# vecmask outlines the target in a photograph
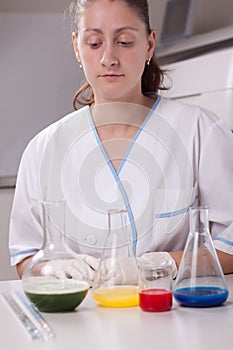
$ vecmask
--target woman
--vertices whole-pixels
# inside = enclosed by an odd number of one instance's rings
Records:
[[[41,200],[53,200],[66,199],[70,218],[66,232],[75,249],[86,264],[93,279],[106,236],[106,211],[112,208],[126,208],[132,232],[133,247],[137,256],[158,264],[164,260],[171,264],[174,278],[179,266],[188,233],[188,208],[194,205],[209,205],[211,232],[224,273],[233,273],[233,161],[230,151],[233,145],[232,134],[214,114],[200,108],[168,100],[158,95],[158,90],[163,89],[163,71],[159,68],[154,53],[156,38],[155,30],[150,30],[147,0],[77,0],[71,6],[74,22],[74,30],[72,37],[75,55],[85,75],[87,81],[79,90],[74,100],[75,107],[79,104],[86,105],[44,130],[31,141],[23,155],[19,171],[10,225],[10,246],[12,261],[21,277],[28,258],[40,248],[43,240]],[[128,264],[120,266],[122,274],[129,276],[133,273]],[[72,276],[71,268],[63,262],[58,269]]]

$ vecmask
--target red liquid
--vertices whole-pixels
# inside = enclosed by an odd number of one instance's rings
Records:
[[[153,312],[168,311],[171,309],[172,305],[172,297],[173,295],[171,290],[155,288],[151,289],[145,290],[139,293],[139,304],[142,310],[145,311]]]

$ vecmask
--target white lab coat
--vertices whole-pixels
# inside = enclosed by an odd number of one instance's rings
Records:
[[[233,255],[233,159],[232,155],[233,145],[233,137],[231,132],[212,112],[193,106],[159,97],[132,141],[117,171],[113,167],[96,131],[89,106],[72,113],[53,124],[34,137],[24,152],[19,169],[11,217],[9,243],[11,255],[11,261],[13,265],[40,249],[43,240],[41,200],[58,200],[65,199],[67,204],[65,234],[70,240],[72,248],[81,253],[87,253],[99,257],[106,240],[108,230],[106,212],[110,209],[127,208],[128,222],[131,232],[131,243],[137,256],[153,251],[174,251],[183,249],[189,232],[188,209],[192,206],[203,205],[209,207],[209,215],[211,234],[216,248]],[[116,145],[116,158],[118,154],[118,145]]]

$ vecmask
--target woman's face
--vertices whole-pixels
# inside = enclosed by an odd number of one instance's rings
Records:
[[[148,36],[144,22],[138,16],[136,12],[132,9],[123,1],[96,0],[93,4],[89,6],[84,10],[79,24],[78,35],[74,34],[72,38],[77,59],[81,62],[87,80],[93,89],[96,104],[106,102],[123,101],[136,103],[142,95],[141,90],[141,77],[147,60],[151,58],[153,54],[155,42],[155,33],[153,32]]]

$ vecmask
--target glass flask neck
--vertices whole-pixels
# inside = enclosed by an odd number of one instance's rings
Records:
[[[118,250],[118,252],[121,252],[121,249],[127,249],[129,255],[132,255],[132,234],[130,225],[127,225],[127,211],[124,209],[112,209],[108,211],[108,236],[105,247],[107,249],[109,248]]]
[[[126,225],[126,215],[127,211],[123,209],[122,210],[112,209],[108,211],[108,222],[109,232],[114,229],[119,230],[125,229]]]
[[[43,224],[44,241],[42,249],[45,250],[58,250],[64,249],[64,241],[65,219],[65,201],[50,202],[42,201],[43,215]]]
[[[200,207],[196,208],[190,208],[190,232],[194,234],[197,233],[209,233],[208,208],[209,207]]]

